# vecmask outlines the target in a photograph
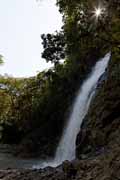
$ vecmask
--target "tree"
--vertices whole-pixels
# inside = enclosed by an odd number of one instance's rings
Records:
[[[3,58],[2,54],[1,56],[0,54],[0,65],[2,65],[4,63]]]
[[[42,58],[45,58],[48,63],[49,61],[55,64],[57,63],[61,60],[65,58],[65,38],[63,32],[57,32],[54,34],[46,34],[48,35],[42,34],[41,37],[43,42],[42,43],[44,50],[42,54]]]

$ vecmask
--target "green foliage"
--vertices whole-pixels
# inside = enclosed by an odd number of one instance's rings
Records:
[[[3,58],[2,54],[1,56],[0,54],[0,65],[2,65],[4,63]]]
[[[0,80],[0,116],[1,138],[3,141],[3,132],[5,129],[6,128],[15,126],[15,119],[17,118],[16,109],[16,100],[20,95],[22,93],[21,91],[23,84],[24,80],[22,79],[17,79],[10,77],[2,77],[1,75]]]
[[[43,44],[44,52],[42,54],[42,58],[45,58],[47,62],[51,61],[51,62],[56,64],[57,63],[59,62],[57,61],[64,59],[65,57],[65,38],[62,32],[58,33],[57,31],[56,34],[46,34],[48,35],[42,34],[41,37],[43,41],[42,44]]]

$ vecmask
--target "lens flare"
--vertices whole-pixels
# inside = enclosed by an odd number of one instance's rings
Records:
[[[105,14],[105,8],[104,8],[100,6],[96,7],[94,7],[94,10],[92,12],[93,16],[91,17],[95,17],[96,21],[97,20],[102,17],[103,14]]]
[[[102,9],[100,8],[96,8],[95,11],[95,16],[98,18],[102,13]]]

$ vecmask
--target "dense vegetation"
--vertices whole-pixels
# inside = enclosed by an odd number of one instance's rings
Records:
[[[42,56],[47,62],[50,61],[54,64],[53,68],[40,73],[35,77],[21,79],[8,77],[0,77],[0,140],[4,143],[16,143],[21,144],[20,148],[33,152],[37,151],[42,154],[42,150],[45,154],[49,155],[53,154],[57,143],[62,132],[63,127],[73,99],[77,90],[77,89],[85,78],[96,61],[108,51],[116,52],[119,57],[120,39],[120,3],[116,0],[103,0],[100,5],[104,7],[103,12],[99,17],[95,17],[94,12],[94,8],[99,6],[98,1],[85,0],[57,0],[57,4],[63,17],[63,26],[61,31],[54,34],[43,34],[42,37],[44,50]],[[64,63],[60,63],[62,59],[64,59]]]

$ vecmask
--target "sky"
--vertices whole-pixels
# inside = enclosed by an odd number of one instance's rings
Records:
[[[50,62],[47,64],[44,59],[41,58],[41,53],[43,49],[42,48],[40,35],[44,33],[53,33],[61,28],[62,24],[62,18],[59,12],[57,7],[55,5],[55,0],[39,0],[25,0],[0,0],[0,54],[4,56],[4,60],[5,62],[3,66],[0,66],[0,74],[4,74],[6,73],[15,77],[27,77],[35,75],[39,72],[51,66]]]

